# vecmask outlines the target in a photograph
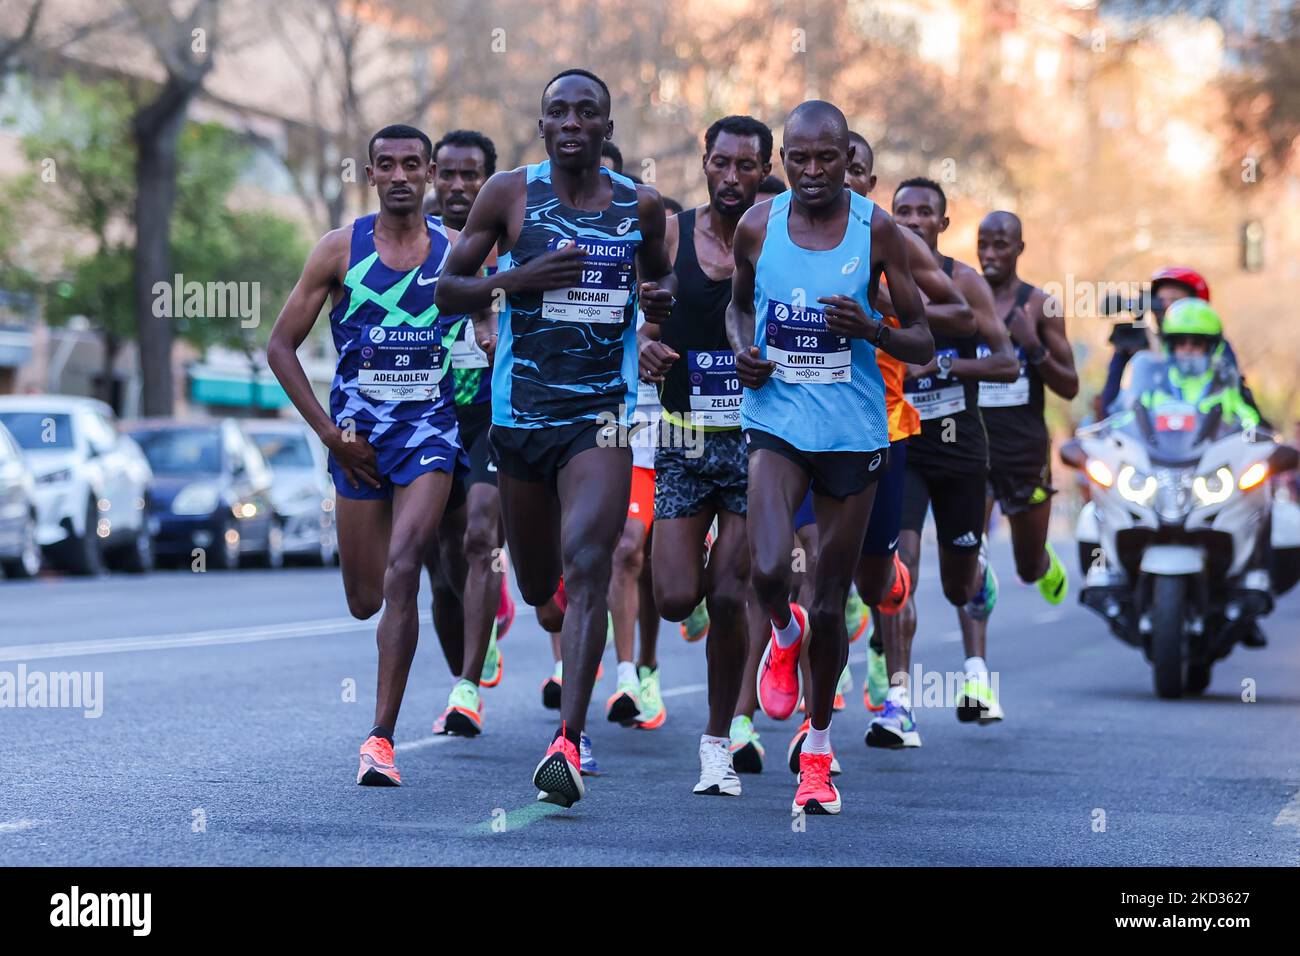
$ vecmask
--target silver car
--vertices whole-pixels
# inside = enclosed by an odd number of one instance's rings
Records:
[[[21,449],[5,427],[0,423],[0,566],[8,578],[31,578],[41,570],[42,556],[37,536],[38,512],[34,478],[24,459]]]
[[[327,470],[325,449],[308,426],[297,422],[277,420],[256,420],[243,422],[243,429],[258,447],[272,471],[271,501],[283,527],[283,547],[285,555],[322,566],[334,564],[337,557],[337,536],[335,522],[335,489]]]

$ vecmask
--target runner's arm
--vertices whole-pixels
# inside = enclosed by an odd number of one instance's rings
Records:
[[[1029,341],[1018,341],[1027,356],[1036,352],[1039,347],[1045,349],[1042,360],[1035,366],[1039,375],[1048,388],[1066,400],[1071,400],[1078,394],[1079,384],[1072,350],[1066,334],[1063,313],[1059,306],[1048,308],[1049,297],[1039,289],[1031,298],[1025,310],[1029,319],[1028,328],[1040,332],[1040,338]],[[1020,327],[1013,324],[1013,331]]]
[[[656,190],[649,186],[637,185],[637,191],[641,238],[637,254],[637,274],[642,277],[639,300],[647,323],[657,324],[667,319],[671,311],[677,286],[676,277],[673,271],[673,259],[669,254],[666,241],[666,217],[662,199]]]
[[[970,306],[956,285],[941,268],[923,240],[909,229],[899,229],[906,244],[909,265],[915,283],[927,298],[925,313],[932,333],[960,337],[974,335],[976,326],[974,316]]]
[[[307,423],[326,445],[339,429],[317,399],[296,352],[310,333],[330,293],[337,285],[341,257],[346,255],[350,244],[351,226],[326,233],[309,255],[300,278],[292,290],[271,331],[267,347],[267,362],[291,401]]]
[[[760,214],[754,215],[754,206],[741,217],[733,241],[734,267],[732,296],[726,311],[725,322],[728,341],[737,358],[737,375],[743,387],[756,388],[765,383],[775,368],[775,363],[760,358],[760,351],[755,344],[755,329],[756,319],[754,309],[755,277],[755,264],[763,240],[759,233],[760,223],[765,227],[766,207]]]
[[[576,244],[538,256],[524,265],[488,276],[480,275],[480,269],[491,251],[509,231],[509,216],[525,187],[525,170],[519,169],[494,174],[484,185],[471,207],[466,224],[453,248],[437,284],[434,301],[442,313],[474,313],[482,309],[504,305],[503,297],[520,292],[549,290],[577,284],[581,274],[582,249]]]
[[[975,313],[976,333],[989,349],[991,354],[983,358],[971,359],[957,358],[952,363],[951,374],[957,378],[980,381],[1013,382],[1019,377],[1019,362],[1012,348],[1010,338],[1002,321],[998,318],[992,294],[985,279],[968,266],[958,263],[953,279]]]
[[[934,343],[928,324],[926,310],[908,264],[909,256],[899,228],[885,211],[876,205],[871,224],[872,248],[880,253],[895,315],[899,323],[899,328],[887,328],[881,333],[886,337],[880,346],[882,350],[905,363],[922,364],[928,362],[934,353]]]

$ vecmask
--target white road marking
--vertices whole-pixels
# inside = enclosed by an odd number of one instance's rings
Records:
[[[661,697],[665,698],[685,695],[702,691],[707,690],[707,684],[690,684],[672,688],[661,693]]]
[[[0,646],[0,661],[22,661],[102,654],[250,643],[317,636],[375,629],[375,620],[361,621],[348,617],[284,623],[275,625],[253,626],[194,632],[56,643]],[[420,616],[421,623],[431,623],[431,615],[424,611]]]
[[[442,736],[432,736],[396,744],[393,749],[395,753],[399,753],[423,749],[436,745],[444,743],[451,739],[451,735],[444,735]]]
[[[1043,624],[1054,623],[1061,620],[1065,617],[1065,611],[1057,609],[1044,612],[1037,615],[1033,618],[1034,623],[1039,624]]]
[[[1274,821],[1274,826],[1292,826],[1300,829],[1300,790],[1291,798],[1291,800],[1277,815]]]
[[[24,819],[14,821],[0,822],[0,833],[14,832],[32,829],[41,825],[46,821]]]
[[[940,637],[941,642],[957,642],[962,640],[962,633],[960,629],[956,629],[945,632]]]

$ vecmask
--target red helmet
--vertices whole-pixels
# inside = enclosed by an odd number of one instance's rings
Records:
[[[1172,266],[1159,270],[1152,276],[1151,287],[1153,292],[1163,282],[1176,282],[1191,289],[1194,297],[1209,302],[1210,294],[1208,283],[1198,272],[1186,267]]]

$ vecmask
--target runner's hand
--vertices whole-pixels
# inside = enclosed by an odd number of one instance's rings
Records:
[[[657,282],[642,282],[640,288],[639,304],[647,322],[658,324],[668,320],[675,302],[675,298],[670,291],[661,288]]]
[[[880,323],[868,315],[858,301],[848,296],[840,295],[819,297],[817,301],[825,306],[823,313],[828,329],[833,333],[851,338],[870,339],[875,336]]]
[[[498,340],[497,332],[477,338],[477,345],[486,353],[490,368],[494,365],[495,351]]]
[[[343,430],[336,427],[325,443],[341,470],[354,489],[360,489],[359,479],[375,489],[383,487],[378,478],[377,460],[375,450],[364,436],[354,434],[350,439]]]
[[[775,370],[776,363],[761,359],[759,350],[755,345],[736,354],[737,376],[743,387],[756,389],[765,384]]]
[[[539,292],[565,288],[581,284],[584,250],[575,243],[562,248],[545,253],[518,267],[516,278],[521,291]]]
[[[679,359],[680,355],[660,341],[650,340],[644,340],[639,352],[640,377],[644,381],[654,383],[661,383],[673,363]]]
[[[1016,306],[1012,312],[1009,323],[1009,330],[1014,342],[1026,352],[1032,351],[1042,344],[1033,323],[1028,317],[1023,306]]]
[[[910,364],[906,364],[905,378],[909,379],[914,379],[931,376],[937,373],[938,369],[937,357],[926,364],[922,366]]]

